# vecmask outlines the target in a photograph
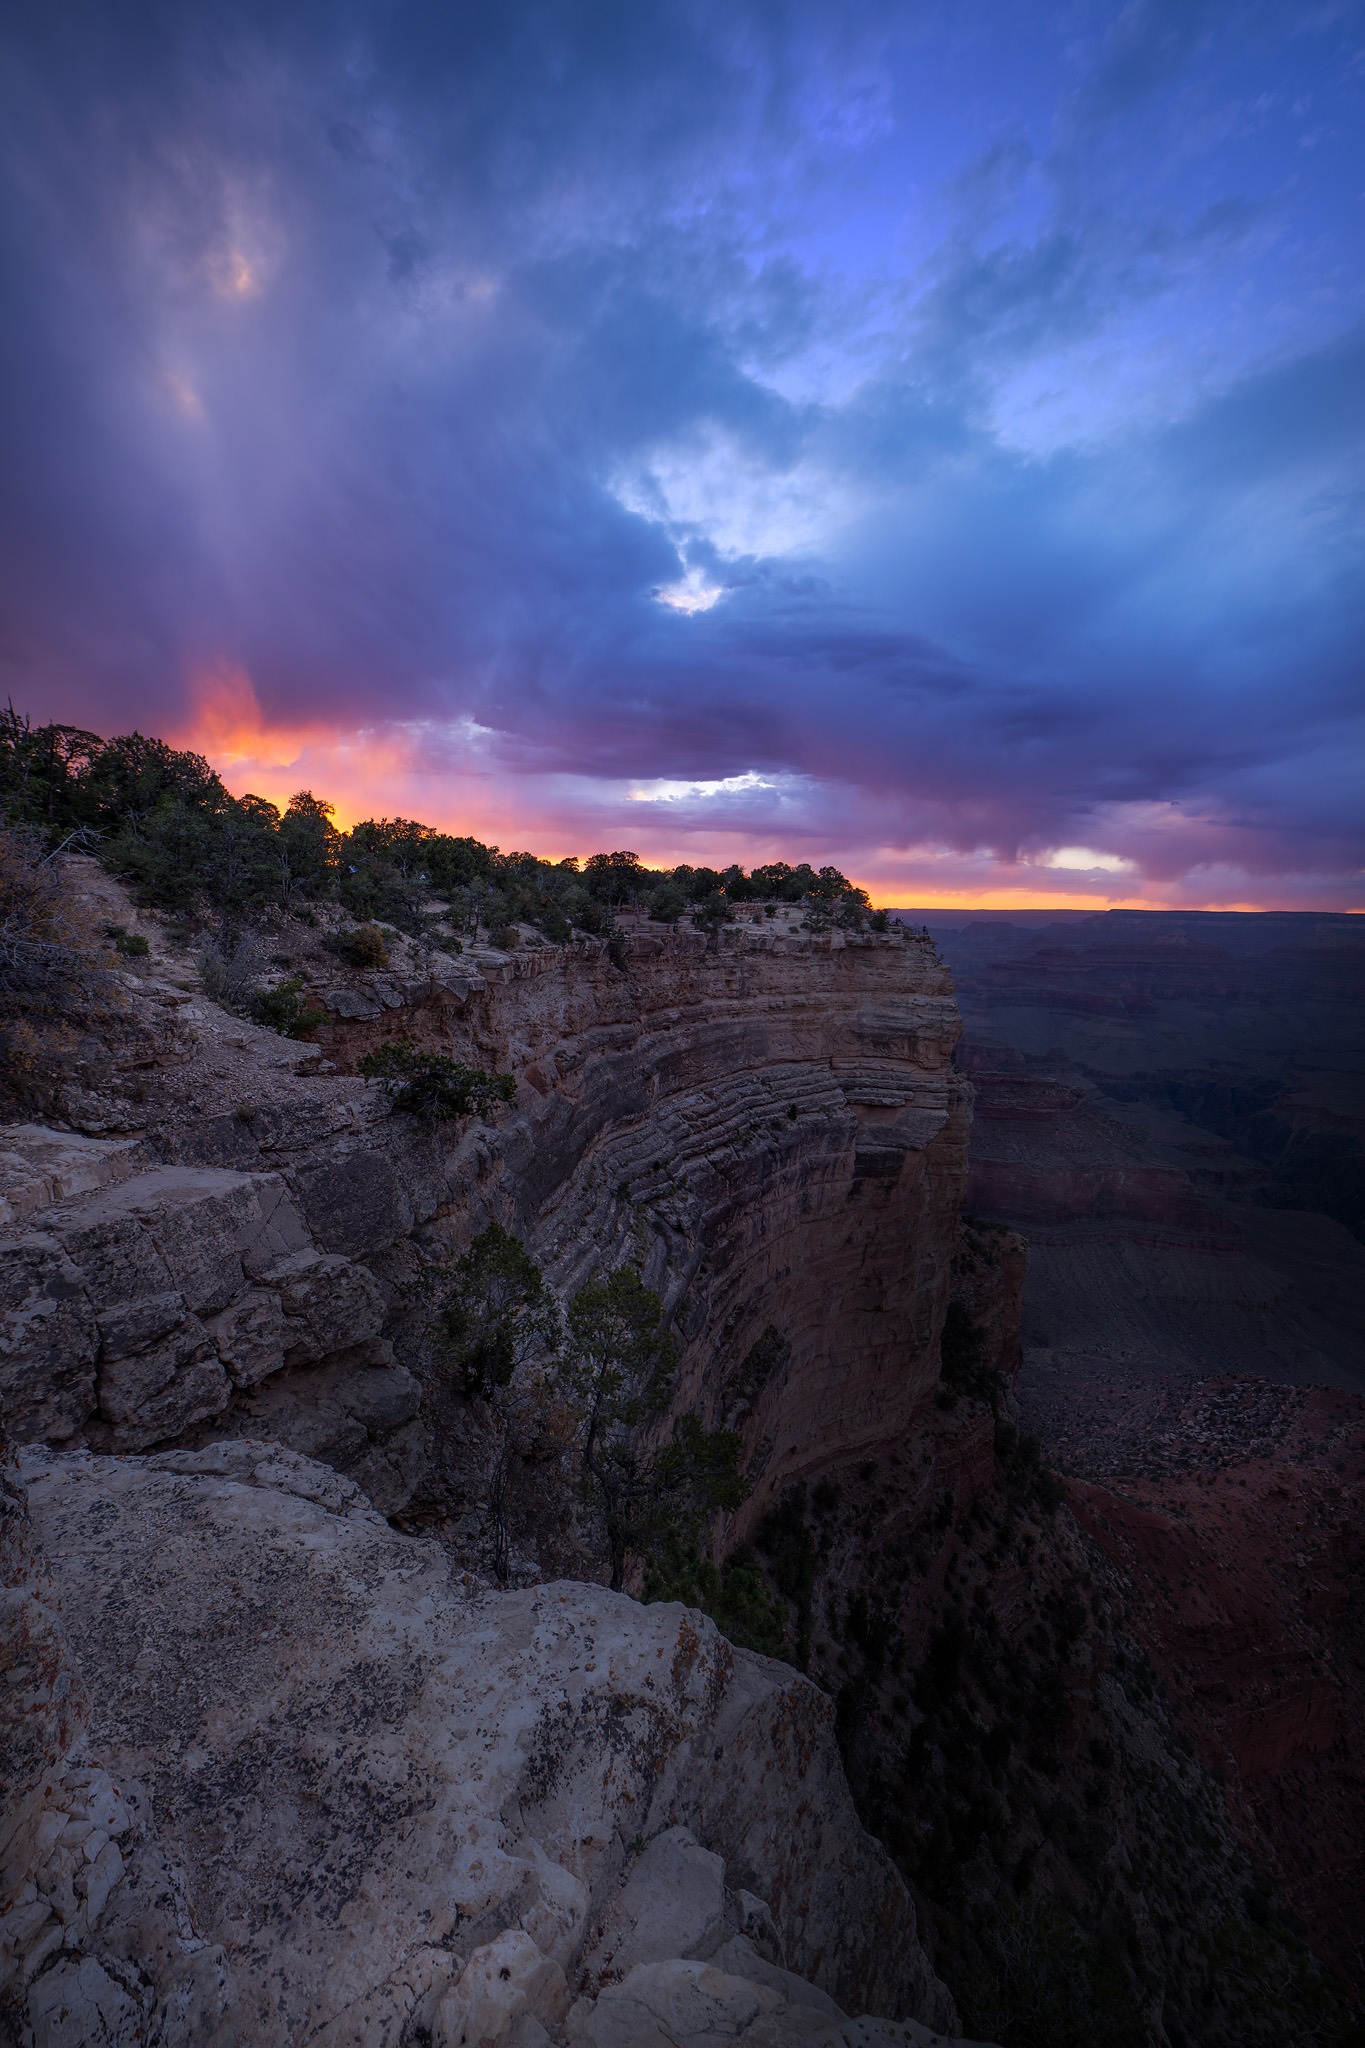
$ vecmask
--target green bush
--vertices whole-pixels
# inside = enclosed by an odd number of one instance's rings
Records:
[[[374,923],[364,923],[337,941],[336,949],[349,964],[357,968],[371,970],[381,968],[388,960],[388,949],[385,933]]]
[[[676,1600],[707,1613],[726,1637],[737,1646],[779,1659],[786,1656],[787,1609],[784,1602],[769,1591],[760,1564],[745,1547],[735,1552],[719,1567],[672,1532],[645,1566],[643,1596],[645,1603]]]
[[[258,992],[252,1003],[252,1010],[258,1022],[286,1037],[296,1038],[325,1020],[328,1013],[312,996],[306,993],[302,976],[292,976],[272,988]]]
[[[421,1292],[436,1296],[435,1326],[438,1356],[457,1376],[466,1398],[493,1399],[497,1391],[510,1385],[517,1367],[535,1352],[555,1353],[560,1339],[559,1306],[522,1242],[494,1222],[475,1238],[466,1252],[446,1266],[431,1269],[424,1277]]]
[[[650,892],[647,901],[651,920],[670,925],[676,924],[687,907],[687,899],[682,889],[671,883],[667,883]]]
[[[388,1088],[394,1111],[412,1114],[427,1126],[471,1113],[483,1116],[497,1103],[515,1099],[516,1082],[511,1074],[492,1074],[422,1049],[410,1040],[396,1039],[362,1056],[357,1068],[364,1078]]]
[[[628,1556],[639,1558],[651,1583],[674,1582],[688,1556],[700,1557],[705,1532],[718,1511],[736,1509],[747,1491],[739,1472],[740,1438],[730,1430],[707,1431],[694,1414],[679,1415],[667,1440],[660,1444],[647,1427],[665,1413],[675,1387],[678,1346],[666,1326],[659,1296],[628,1266],[582,1288],[569,1305],[567,1342],[556,1369],[559,1386],[580,1418],[579,1449],[581,1492],[604,1536],[614,1591],[623,1587]]]

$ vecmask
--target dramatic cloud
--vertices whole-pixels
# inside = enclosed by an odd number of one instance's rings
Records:
[[[1365,310],[1357,249],[1365,190],[1365,9],[1259,0],[1077,0],[1061,10],[988,0],[884,7],[558,0],[481,10],[436,0],[69,5],[12,12],[0,98],[2,679],[20,708],[113,732],[137,724],[204,747],[237,790],[326,789],[347,816],[399,810],[556,854],[621,843],[657,858],[832,857],[890,899],[1362,904],[1362,451],[1365,447]]]

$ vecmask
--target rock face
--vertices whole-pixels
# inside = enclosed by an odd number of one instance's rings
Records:
[[[356,1477],[385,1512],[409,1498],[421,1463],[411,1385],[381,1347],[386,1288],[404,1276],[408,1238],[459,1248],[491,1218],[517,1229],[563,1291],[629,1257],[662,1296],[684,1341],[680,1397],[743,1430],[752,1491],[744,1516],[753,1521],[780,1488],[907,1429],[932,1397],[965,1162],[970,1090],[950,1066],[958,1027],[949,978],[929,946],[902,936],[812,934],[739,924],[714,933],[637,929],[613,940],[470,958],[402,988],[387,980],[363,1016],[337,1004],[302,1075],[269,1065],[260,1035],[200,1003],[181,1033],[194,1035],[132,1144],[21,1128],[7,1133],[21,1225],[1,1249],[0,1383],[18,1437],[130,1451],[184,1437],[269,1431]],[[427,1133],[347,1074],[368,1048],[396,1035],[518,1079],[509,1109]],[[202,1110],[215,1075],[230,1089],[238,1069],[212,1066],[230,1043],[249,1053],[260,1099],[215,1116]],[[768,1328],[782,1334],[762,1374],[749,1368]]]
[[[350,1138],[295,1178],[318,1241],[349,1253],[428,1222],[457,1240],[491,1216],[512,1223],[563,1291],[630,1256],[661,1295],[684,1341],[680,1394],[706,1414],[731,1416],[746,1437],[755,1518],[778,1487],[907,1425],[931,1394],[964,1166],[971,1094],[950,1065],[958,1028],[949,979],[928,946],[904,938],[775,932],[759,923],[714,932],[634,930],[617,939],[468,962],[371,1022],[337,1022],[318,1036],[340,1066],[395,1034],[519,1076],[516,1110],[444,1154],[435,1141],[394,1145],[391,1125],[362,1145]],[[785,1339],[780,1365],[764,1383],[739,1386],[745,1362],[770,1325]]]
[[[729,2012],[728,2032],[755,2042],[924,2042],[925,2027],[850,2027],[845,2011],[951,2026],[952,2003],[925,1963],[904,1883],[857,1821],[833,1739],[831,1703],[789,1668],[732,1648],[700,1615],[567,1582],[505,1595],[458,1583],[440,1546],[398,1536],[336,1472],[269,1444],[237,1441],[146,1457],[26,1452],[29,1511],[51,1575],[44,1593],[76,1645],[89,1731],[45,1729],[5,1836],[3,1941],[11,2025],[23,2008],[36,2048],[108,2040],[262,2048],[288,2043],[513,2042],[707,2039],[706,2013]],[[633,2034],[630,2011],[663,2009],[683,2015]]]
[[[6,1797],[0,1820],[0,2033],[6,2038],[51,2048],[151,2040],[188,2047],[222,2011],[230,1994],[221,1952],[194,1936],[186,1915],[182,1885],[140,1823],[144,1811],[136,1787],[118,1783],[83,1751],[91,1702],[61,1612],[64,1597],[53,1579],[28,1511],[26,1491],[8,1444],[0,1433],[0,1682],[0,1779]],[[132,1913],[136,1923],[131,1944],[141,1959],[133,1968],[110,1957],[108,1970],[90,1952]]]
[[[317,1248],[282,1175],[147,1162],[146,1148],[22,1127],[7,1132],[11,1160],[32,1157],[57,1201],[28,1211],[33,1225],[0,1245],[4,1292],[0,1363],[8,1427],[18,1440],[63,1442],[75,1435],[113,1450],[138,1449],[221,1415],[233,1397],[279,1375],[269,1407],[280,1434],[362,1476],[372,1498],[385,1508],[406,1499],[422,1444],[414,1424],[420,1389],[379,1336],[386,1308],[380,1285],[366,1266]],[[301,1373],[312,1398],[296,1398]]]

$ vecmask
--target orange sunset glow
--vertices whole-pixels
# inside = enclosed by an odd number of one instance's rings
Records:
[[[192,715],[174,738],[206,757],[234,795],[262,795],[282,809],[304,787],[333,805],[337,825],[347,830],[366,817],[405,816],[506,849],[523,846],[552,861],[628,843],[650,867],[754,865],[777,858],[832,861],[868,892],[874,902],[977,911],[1046,907],[1060,910],[1159,909],[1182,900],[1182,891],[1127,890],[1097,871],[1088,888],[1045,879],[1049,870],[1020,863],[1008,880],[996,861],[990,879],[973,886],[960,857],[831,840],[812,842],[808,830],[763,838],[689,816],[685,830],[668,804],[603,786],[588,801],[580,787],[570,797],[548,777],[520,776],[499,766],[489,743],[498,737],[470,725],[450,736],[416,721],[341,730],[268,718],[246,669],[226,661],[197,670],[191,688]],[[1204,907],[1250,911],[1266,905],[1233,894],[1208,901]]]

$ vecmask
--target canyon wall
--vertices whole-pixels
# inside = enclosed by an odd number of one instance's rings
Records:
[[[428,1250],[462,1245],[490,1218],[517,1230],[564,1294],[629,1257],[661,1295],[684,1344],[679,1399],[743,1430],[755,1518],[779,1487],[904,1431],[932,1397],[965,1162],[970,1090],[950,1065],[958,1027],[949,979],[929,946],[900,936],[813,935],[735,925],[711,935],[686,930],[440,962],[423,980],[356,976],[329,991],[331,1018],[303,1053],[166,985],[141,984],[134,999],[177,1015],[183,1044],[135,1138],[10,1130],[5,1180],[16,1225],[1,1252],[8,1287],[0,1378],[17,1435],[121,1450],[268,1421],[308,1454],[331,1456],[390,1510],[412,1489],[409,1429],[416,1399],[379,1332],[417,1234]],[[516,1101],[490,1119],[424,1130],[348,1074],[364,1051],[396,1036],[517,1078]],[[736,1377],[767,1328],[780,1329],[776,1366],[761,1385]]]
[[[385,1523],[421,1485],[428,1427],[416,1378],[393,1354],[413,1270],[497,1220],[519,1232],[563,1292],[629,1258],[664,1298],[683,1343],[679,1399],[741,1429],[752,1486],[747,1519],[833,1458],[862,1456],[932,1406],[965,1164],[970,1090],[950,1066],[957,1027],[949,980],[928,945],[743,927],[616,938],[328,976],[326,1026],[293,1045],[214,1006],[164,954],[128,978],[121,1028],[87,1058],[63,1129],[11,1125],[2,1139],[0,1382],[46,1558],[19,1541],[8,1593],[31,1741],[17,1749],[20,1798],[4,1828],[0,1944],[6,2018],[42,2048],[94,2040],[347,2043],[488,2040],[612,2043],[665,2010],[671,2037],[921,2045],[955,2010],[924,1958],[904,1881],[858,1825],[838,1757],[832,1704],[802,1676],[733,1648],[703,1617],[575,1584],[498,1593],[463,1571],[449,1546],[411,1540]],[[516,1099],[492,1114],[426,1130],[354,1075],[364,1051],[393,1036],[515,1077]],[[662,1945],[645,1952],[635,1934],[663,1885]],[[766,1374],[744,1365],[772,1325]]]

